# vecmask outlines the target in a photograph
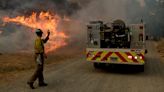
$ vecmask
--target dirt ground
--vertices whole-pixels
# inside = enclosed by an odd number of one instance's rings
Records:
[[[162,39],[159,41],[158,40],[156,47],[157,45],[157,50],[164,61],[164,38]]]
[[[52,64],[46,64],[44,73],[45,77],[45,82],[49,84],[48,85],[47,87],[39,87],[37,81],[34,84],[34,85],[36,89],[33,90],[29,88],[29,87],[26,83],[28,79],[31,75],[33,73],[33,69],[27,71],[23,70],[21,75],[19,72],[19,76],[14,80],[12,80],[6,84],[0,85],[0,92],[164,92],[164,62],[162,61],[161,61],[160,57],[157,52],[156,46],[154,41],[148,41],[146,47],[147,45],[148,52],[145,56],[145,68],[144,72],[142,72],[134,71],[138,69],[138,68],[134,66],[123,66],[107,67],[103,69],[96,69],[94,68],[92,63],[90,62],[86,62],[85,54],[75,58],[73,57],[64,57],[60,57],[57,61],[57,58],[59,58],[59,56],[55,55],[53,56],[49,56],[47,63],[51,63]],[[50,62],[55,62],[53,64]],[[71,58],[73,59],[68,59]]]
[[[0,80],[1,78],[0,83],[0,85],[4,83],[9,82],[17,78],[19,78],[19,74],[20,76],[21,74],[29,71],[35,69],[35,65],[34,56],[33,54],[18,53],[10,54],[5,53],[1,53],[0,56]],[[76,57],[76,56],[77,54],[78,56],[80,52],[79,52],[74,55],[68,53],[64,54],[59,53],[57,54],[49,54],[47,59],[45,63],[46,65],[55,64],[59,63],[66,60],[66,59],[70,59]]]

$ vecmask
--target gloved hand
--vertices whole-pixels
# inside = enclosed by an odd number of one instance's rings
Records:
[[[48,29],[47,34],[50,35],[50,31]]]
[[[36,60],[37,64],[42,65],[42,62],[41,55],[38,55]]]

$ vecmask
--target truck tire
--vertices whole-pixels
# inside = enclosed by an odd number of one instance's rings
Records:
[[[98,69],[101,68],[101,64],[99,63],[95,63],[97,62],[93,63],[94,68]]]

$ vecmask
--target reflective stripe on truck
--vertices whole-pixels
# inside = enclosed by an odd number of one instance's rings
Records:
[[[105,51],[100,50],[102,51],[96,50],[98,51],[94,50],[89,50],[91,51],[87,51],[87,61],[101,62],[104,63],[114,63],[129,64],[142,64],[146,63],[144,61],[144,51],[137,52],[133,51],[124,52],[120,52],[116,51],[118,52],[109,51],[103,50]]]

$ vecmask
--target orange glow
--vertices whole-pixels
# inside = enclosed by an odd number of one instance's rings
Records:
[[[66,40],[68,37],[65,33],[60,30],[57,29],[58,26],[60,21],[63,20],[57,15],[53,15],[48,12],[42,12],[38,14],[36,13],[32,13],[32,15],[28,17],[22,16],[18,16],[14,18],[6,17],[3,18],[3,21],[7,23],[10,22],[12,22],[20,24],[31,28],[34,29],[38,29],[38,28],[42,30],[44,34],[44,38],[45,37],[48,30],[50,30],[51,34],[50,35],[50,39],[46,45],[45,48],[47,53],[48,52],[55,51],[56,49],[61,47],[67,45]],[[31,30],[33,31],[35,30]]]
[[[3,31],[0,30],[0,34],[2,34]]]

